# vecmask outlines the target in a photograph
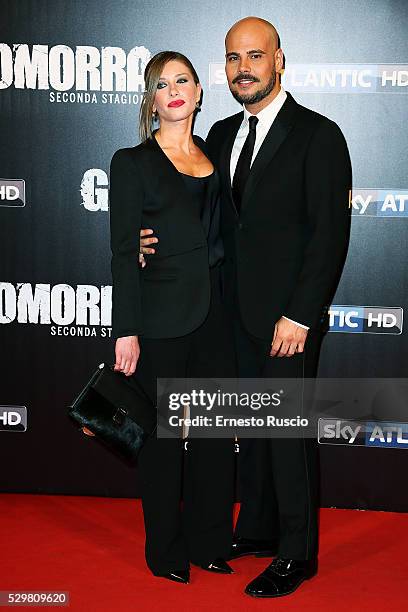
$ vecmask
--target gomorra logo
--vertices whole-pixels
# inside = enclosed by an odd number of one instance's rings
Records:
[[[283,86],[292,92],[315,93],[408,93],[408,64],[340,64],[290,64],[286,66],[282,80]],[[224,63],[214,62],[209,64],[209,88],[227,85]]]
[[[375,217],[408,217],[408,190],[384,189],[353,189],[350,203],[351,207],[352,215],[356,216]]]
[[[18,283],[0,282],[0,324],[11,324],[15,322],[25,324],[37,324],[50,326],[50,335],[67,336],[91,336],[111,337],[112,286],[78,285],[74,287],[67,284],[44,284]]]
[[[60,44],[56,46],[19,44],[10,45],[0,42],[0,91],[12,87],[16,89],[49,90],[49,102],[120,103],[118,104],[139,103],[141,95],[144,90],[144,69],[151,56],[151,52],[144,46],[135,46],[127,52],[123,48],[110,46],[99,48],[91,46],[76,46],[74,50],[69,46]],[[100,98],[95,92],[101,92]]]
[[[328,311],[329,317],[329,331],[333,332],[354,333],[400,334],[402,333],[403,321],[403,309],[400,307],[380,307],[340,305],[332,305]]]

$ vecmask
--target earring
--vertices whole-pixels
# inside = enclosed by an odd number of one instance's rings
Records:
[[[199,101],[197,101],[195,106],[196,110],[200,111],[201,110],[201,106]]]

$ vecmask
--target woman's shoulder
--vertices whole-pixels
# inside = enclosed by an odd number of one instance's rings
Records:
[[[111,166],[140,165],[145,159],[147,162],[151,153],[151,148],[150,144],[146,141],[132,147],[127,147],[121,148],[115,151],[112,157],[111,162]]]
[[[112,158],[136,158],[144,153],[145,149],[145,142],[139,144],[132,147],[127,147],[121,148],[115,151]]]

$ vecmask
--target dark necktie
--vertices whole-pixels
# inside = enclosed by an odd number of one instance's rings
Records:
[[[252,158],[256,137],[256,125],[259,119],[255,116],[251,116],[249,119],[249,132],[245,141],[239,157],[234,175],[232,186],[233,199],[238,213],[240,213],[243,194],[250,171]]]

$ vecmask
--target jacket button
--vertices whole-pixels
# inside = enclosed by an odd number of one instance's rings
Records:
[[[243,229],[243,224],[242,223],[238,223],[238,229],[241,230]]]

